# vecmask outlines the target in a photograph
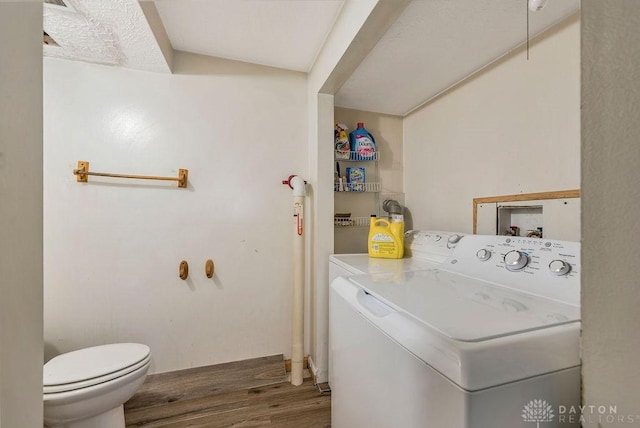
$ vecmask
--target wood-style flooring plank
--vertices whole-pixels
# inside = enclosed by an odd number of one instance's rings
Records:
[[[271,419],[265,405],[261,406],[251,406],[227,409],[222,412],[213,411],[207,414],[199,413],[200,414],[186,415],[178,419],[173,419],[161,425],[155,425],[155,427],[170,428],[215,428],[245,426],[272,426]]]
[[[330,428],[330,395],[321,395],[310,378],[305,379],[303,385],[296,387],[285,381],[286,373],[275,383],[276,373],[285,371],[281,355],[245,361],[149,376],[150,380],[125,406],[126,427],[163,428],[277,427],[284,428]],[[271,367],[275,362],[277,368]]]
[[[330,396],[320,395],[310,378],[303,385],[296,387],[287,383],[260,388],[255,391],[249,391],[249,397],[246,402],[236,403],[237,407],[231,403],[226,406],[213,407],[173,417],[148,425],[141,425],[150,428],[187,428],[253,427],[258,426],[311,428],[330,426]]]
[[[309,410],[302,411],[293,415],[279,416],[271,416],[271,428],[331,428],[330,403],[328,405]]]
[[[307,379],[302,385],[297,387],[289,385],[290,394],[282,394],[275,400],[269,400],[269,410],[271,418],[272,426],[282,428],[288,427],[295,428],[321,428],[330,427],[331,413],[331,404],[329,395],[321,395],[311,379]]]
[[[223,393],[231,391],[282,382],[286,380],[286,373],[284,369],[283,357],[281,354],[272,356],[256,358],[242,361],[157,374],[148,376],[145,382],[135,395],[125,404],[125,411],[155,405],[170,403],[182,400]]]
[[[227,420],[211,417],[203,418],[199,418],[179,423],[175,423],[163,426],[163,428],[224,428],[231,427],[235,428],[240,427],[246,428],[259,427],[273,427],[270,417],[267,415],[259,415],[259,416],[244,418],[233,420]]]
[[[126,420],[127,426],[144,426],[150,428],[154,426],[162,426],[168,422],[178,420],[189,415],[196,415],[203,412],[223,412],[225,408],[233,409],[242,407],[248,403],[248,395],[247,390],[239,390],[230,392],[181,400],[169,403],[145,407],[138,408],[130,410],[126,410]]]

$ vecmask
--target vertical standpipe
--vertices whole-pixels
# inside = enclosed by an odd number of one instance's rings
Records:
[[[301,385],[303,381],[304,337],[304,288],[305,264],[304,219],[305,181],[296,175],[289,178],[289,185],[293,190],[293,215],[294,219],[293,244],[293,283],[292,304],[293,306],[292,321],[291,383],[296,386]]]

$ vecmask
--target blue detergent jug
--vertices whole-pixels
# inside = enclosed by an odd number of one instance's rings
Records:
[[[353,160],[373,160],[376,156],[376,151],[375,140],[372,134],[365,129],[363,123],[358,123],[356,129],[349,134],[352,157]]]

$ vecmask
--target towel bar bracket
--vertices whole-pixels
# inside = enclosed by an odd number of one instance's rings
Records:
[[[77,165],[78,169],[73,172],[76,176],[77,182],[88,182],[89,162],[85,161],[78,161]]]

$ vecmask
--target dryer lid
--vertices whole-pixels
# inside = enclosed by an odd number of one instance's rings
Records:
[[[375,276],[361,275],[351,277],[350,280],[384,303],[420,321],[434,330],[451,339],[464,342],[477,342],[580,321],[580,311],[579,307],[524,293],[482,281],[443,271],[405,272],[401,278],[395,281],[380,281]]]
[[[146,345],[133,343],[119,343],[92,347],[78,350],[56,356],[44,365],[43,372],[43,383],[44,387],[76,383],[118,372],[138,363],[148,357],[151,349]]]

